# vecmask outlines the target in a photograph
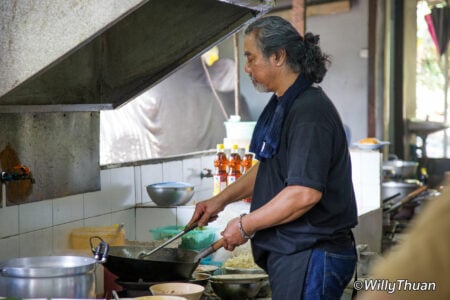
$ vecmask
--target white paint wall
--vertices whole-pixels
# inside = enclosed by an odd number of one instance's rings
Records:
[[[320,45],[323,51],[331,56],[332,64],[321,86],[335,104],[345,124],[351,128],[352,143],[367,136],[367,106],[368,60],[360,55],[368,46],[368,0],[352,1],[352,6],[350,12],[321,16],[312,16],[307,18],[306,30],[320,35]],[[250,108],[252,118],[256,120],[272,94],[256,92],[244,69],[245,60],[242,47],[244,37],[241,32],[239,38],[240,54],[240,75],[241,93],[245,98]],[[230,37],[220,45],[220,57],[234,58],[233,41]]]
[[[307,19],[307,30],[320,35],[320,43],[322,50],[332,56],[332,64],[322,84],[321,84],[327,94],[333,101],[342,117],[343,122],[351,128],[352,143],[367,136],[368,61],[368,59],[360,56],[360,51],[368,48],[368,0],[360,0],[358,1],[352,1],[352,6],[350,12],[332,15],[311,17]]]

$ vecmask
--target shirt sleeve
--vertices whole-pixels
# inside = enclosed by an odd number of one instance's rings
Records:
[[[308,123],[302,123],[292,124],[288,130],[287,139],[288,159],[289,163],[287,169],[287,177],[285,183],[287,185],[299,185],[309,187],[317,190],[321,192],[325,192],[327,179],[332,157],[332,153],[333,137],[330,130],[323,126],[313,122]]]

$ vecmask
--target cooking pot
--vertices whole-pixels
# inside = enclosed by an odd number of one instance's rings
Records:
[[[107,261],[103,264],[108,270],[117,276],[121,281],[134,282],[141,280],[145,282],[157,282],[183,280],[187,280],[191,278],[192,274],[198,265],[201,259],[222,247],[222,238],[199,252],[192,250],[176,248],[163,248],[149,256],[140,259],[140,254],[147,252],[153,248],[142,246],[110,246]],[[102,238],[96,237],[91,237],[91,245],[93,245],[93,240]]]
[[[4,297],[25,298],[96,298],[95,289],[95,270],[97,263],[104,262],[108,249],[108,244],[100,244],[95,252],[94,258],[78,256],[42,256],[17,258],[5,261],[0,263],[0,296]]]
[[[395,155],[390,154],[388,160],[383,162],[383,171],[391,173],[389,177],[396,178],[411,179],[417,177],[418,162],[401,160]]]
[[[419,188],[422,184],[417,180],[402,180],[400,181],[387,181],[382,183],[381,191],[382,199],[386,199],[396,195],[398,196],[394,197],[390,200],[394,203],[405,197],[410,193]]]

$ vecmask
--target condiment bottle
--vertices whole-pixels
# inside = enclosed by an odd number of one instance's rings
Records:
[[[241,175],[241,157],[238,151],[238,146],[237,144],[233,144],[231,150],[230,156],[229,163],[228,182],[227,180],[228,185],[231,184],[237,180]]]
[[[213,195],[216,195],[220,193],[226,187],[227,183],[227,172],[228,160],[225,153],[223,144],[217,144],[217,151],[216,158],[214,161],[215,172],[213,178]]]
[[[253,164],[253,157],[254,157],[253,153],[249,152],[249,146],[246,147],[246,153],[245,151],[244,157],[242,161],[242,174],[244,174],[250,169]],[[249,198],[244,198],[243,201],[246,202],[250,203],[252,199],[250,198],[252,197],[247,197]]]
[[[419,180],[419,181],[423,183],[425,186],[428,182],[428,178],[429,178],[427,171],[428,170],[424,167],[422,167],[421,169],[420,167]]]

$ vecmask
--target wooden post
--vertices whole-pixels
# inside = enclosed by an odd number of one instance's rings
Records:
[[[240,33],[236,33],[233,35],[234,45],[234,50],[235,68],[236,66],[235,75],[235,115],[239,115],[239,107],[240,87],[240,81],[239,76],[240,72],[239,67],[240,69],[239,58],[239,45],[238,34]]]
[[[305,33],[306,21],[306,0],[292,0],[292,23],[294,27],[295,27],[302,37],[303,37]]]

